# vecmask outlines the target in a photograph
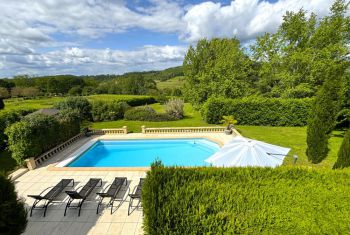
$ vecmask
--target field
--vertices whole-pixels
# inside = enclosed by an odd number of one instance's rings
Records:
[[[162,90],[163,89],[169,88],[170,89],[176,88],[180,88],[184,86],[185,81],[183,76],[178,76],[165,81],[157,81],[157,88]]]

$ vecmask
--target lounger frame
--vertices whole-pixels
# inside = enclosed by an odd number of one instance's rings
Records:
[[[74,179],[62,179],[59,183],[54,186],[49,187],[45,189],[38,195],[29,195],[27,196],[35,199],[35,200],[30,210],[30,218],[32,215],[33,210],[44,209],[44,215],[43,213],[44,218],[46,216],[46,212],[48,208],[48,207],[54,200],[66,187],[73,187],[74,185]],[[51,197],[47,197],[51,190],[49,191],[47,190],[55,188],[57,185],[58,187],[61,182],[63,185],[63,181],[69,181],[68,184],[61,188],[59,191],[55,192],[54,193]],[[39,207],[37,205],[41,200],[45,200],[44,205]],[[47,193],[43,196],[40,195],[42,195],[45,193],[45,192]],[[70,186],[69,185],[71,183],[73,184]]]

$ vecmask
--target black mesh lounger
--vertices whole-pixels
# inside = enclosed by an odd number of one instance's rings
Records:
[[[139,184],[135,187],[132,194],[129,194],[130,199],[129,204],[128,211],[128,215],[130,215],[136,208],[140,208],[141,200],[142,186],[145,179],[146,178],[140,178]],[[136,206],[133,206],[133,200],[136,199],[138,200],[138,202]]]
[[[27,196],[35,199],[30,211],[30,216],[32,216],[32,211],[35,209],[44,209],[44,217],[45,217],[48,206],[70,183],[72,183],[71,187],[75,186],[74,185],[74,180],[72,179],[63,179],[55,186],[47,188],[38,195],[29,195]],[[45,202],[43,206],[41,207],[37,207],[37,205],[41,200],[45,200]],[[45,191],[46,193],[47,194],[43,195]],[[48,191],[46,190],[51,189]]]
[[[113,211],[113,204],[115,200],[119,201],[119,205],[118,205],[119,207],[124,200],[122,199],[124,198],[116,200],[116,198],[123,185],[127,186],[127,178],[125,177],[116,177],[113,182],[113,183],[107,186],[106,188],[108,188],[107,192],[105,192],[97,193],[98,196],[99,194],[100,200],[97,206],[96,214],[98,214],[99,208],[104,198],[110,198],[110,200],[106,207],[111,206],[111,215]]]
[[[97,188],[97,184],[100,183],[99,187],[103,186],[102,185],[102,179],[98,178],[91,178],[81,189],[79,192],[75,191],[66,191],[66,192],[69,197],[69,199],[66,205],[64,213],[64,216],[66,216],[67,207],[68,208],[79,208],[78,216],[80,216],[80,214],[81,208],[84,202],[93,190],[96,186]],[[71,206],[71,203],[75,200],[79,200],[79,202],[77,206]]]

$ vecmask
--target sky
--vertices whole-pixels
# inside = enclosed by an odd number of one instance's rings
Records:
[[[251,43],[256,37],[266,32],[275,32],[282,21],[283,14],[287,11],[297,11],[301,8],[310,12],[314,12],[320,17],[327,15],[333,0],[216,0],[209,1],[195,0],[48,0],[0,0],[1,17],[0,26],[0,77],[9,77],[26,74],[31,76],[42,75],[68,74],[83,75],[108,74],[120,74],[132,71],[160,70],[166,68],[181,65],[189,45],[194,45],[200,38],[229,37],[237,37],[245,45]]]

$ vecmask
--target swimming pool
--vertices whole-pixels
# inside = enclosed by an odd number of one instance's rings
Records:
[[[74,158],[64,166],[69,167],[148,167],[157,159],[161,160],[165,166],[202,166],[209,165],[204,160],[212,155],[219,150],[219,145],[206,139],[198,138],[193,139],[158,139],[136,140],[98,140],[89,148],[84,152]]]

